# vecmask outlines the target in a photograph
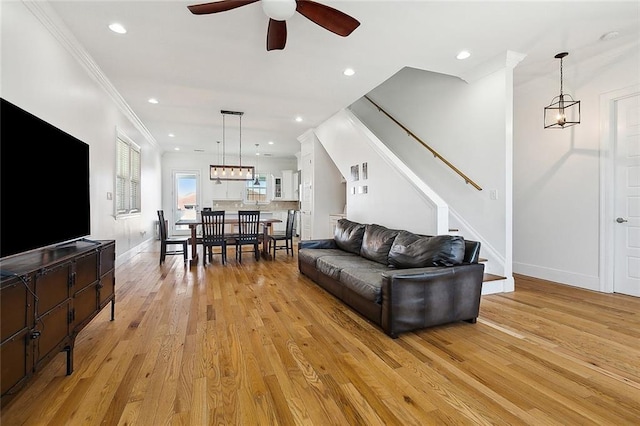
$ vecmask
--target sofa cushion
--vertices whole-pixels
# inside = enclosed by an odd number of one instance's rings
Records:
[[[300,249],[298,252],[299,261],[307,263],[315,267],[317,259],[324,256],[343,256],[358,257],[355,254],[346,252],[340,249]]]
[[[380,225],[372,224],[367,224],[364,231],[360,255],[366,258],[377,262],[386,265],[388,264],[388,257],[390,249],[399,231],[390,229]]]
[[[382,292],[381,290],[383,278],[382,272],[389,269],[383,266],[382,269],[356,268],[349,268],[347,267],[340,272],[340,281],[343,285],[361,296],[367,300],[380,304],[382,300]]]
[[[341,270],[346,268],[357,269],[373,269],[386,270],[387,268],[377,263],[359,256],[322,256],[316,260],[316,267],[318,271],[336,280],[340,280],[340,274]]]
[[[427,237],[422,237],[407,231],[400,231],[395,239],[389,252],[388,260],[389,264],[397,268],[410,268],[436,266],[452,266],[461,264],[463,260],[465,251],[465,244],[462,236],[442,235]]]
[[[365,225],[356,222],[352,222],[345,218],[338,220],[334,234],[334,239],[338,247],[348,252],[356,254],[360,254],[363,236],[365,229]]]

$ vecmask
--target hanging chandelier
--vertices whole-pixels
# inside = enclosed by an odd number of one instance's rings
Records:
[[[562,52],[555,55],[555,59],[560,59],[560,94],[551,100],[551,104],[544,108],[544,128],[563,128],[572,126],[580,123],[580,101],[576,101],[569,95],[563,93],[563,58],[567,56],[568,52]]]
[[[210,165],[210,180],[214,180],[217,183],[224,180],[229,181],[237,181],[252,180],[255,175],[255,170],[254,166],[242,166],[242,117],[244,113],[236,111],[221,110],[223,121],[223,149],[222,164],[218,164]],[[239,165],[226,165],[226,154],[225,150],[226,144],[226,115],[231,115],[238,116],[239,122]]]

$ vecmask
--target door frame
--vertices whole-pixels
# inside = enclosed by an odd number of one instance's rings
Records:
[[[600,278],[600,292],[613,293],[614,289],[614,269],[615,265],[614,258],[615,231],[614,227],[615,205],[614,195],[615,191],[615,158],[613,154],[615,146],[616,130],[616,101],[636,95],[640,95],[640,85],[634,85],[605,93],[600,95],[600,222],[599,226],[600,230],[599,264]]]
[[[175,207],[177,200],[177,175],[182,174],[192,174],[196,176],[196,199],[200,204],[201,200],[201,181],[200,170],[192,169],[174,169],[171,174],[171,198],[170,203],[171,219],[169,224],[172,235],[190,235],[190,230],[180,231],[176,230],[175,221]]]

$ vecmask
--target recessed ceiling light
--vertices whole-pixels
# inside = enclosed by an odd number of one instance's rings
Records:
[[[344,75],[347,76],[353,76],[355,74],[355,70],[354,70],[351,68],[346,68],[343,72]]]
[[[463,50],[464,51],[460,51],[457,55],[456,58],[460,60],[469,58],[471,55],[469,51]]]
[[[147,101],[150,103],[153,104],[157,104],[160,102],[155,98],[151,98]]]
[[[121,24],[117,23],[113,23],[109,25],[109,29],[114,32],[120,34],[125,34],[127,31]]]
[[[270,145],[273,145],[275,143],[272,141],[268,141],[269,146]]]
[[[175,147],[174,149],[175,151],[179,151],[181,149],[179,147]]]
[[[297,122],[301,122],[303,121],[302,117],[298,116],[295,118],[296,123]]]
[[[620,33],[617,31],[610,31],[612,32],[608,32],[602,35],[600,38],[601,41],[605,41],[617,38],[618,37]]]
[[[168,136],[172,138],[176,136],[172,133],[169,133]]]

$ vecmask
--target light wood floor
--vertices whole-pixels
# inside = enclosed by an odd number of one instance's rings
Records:
[[[102,311],[77,337],[75,353],[75,372],[65,377],[65,354],[60,354],[1,412],[2,425],[156,425],[173,424],[196,425],[424,425],[428,424],[503,425],[640,425],[640,298],[591,292],[518,276],[514,293],[483,296],[480,317],[476,325],[464,322],[408,333],[394,341],[297,272],[297,260],[278,252],[277,261],[257,261],[244,255],[242,265],[236,264],[230,249],[228,266],[221,266],[217,256],[213,265],[185,268],[179,256],[169,256],[164,267],[159,267],[157,246],[117,268],[116,319],[109,322],[109,308]]]

